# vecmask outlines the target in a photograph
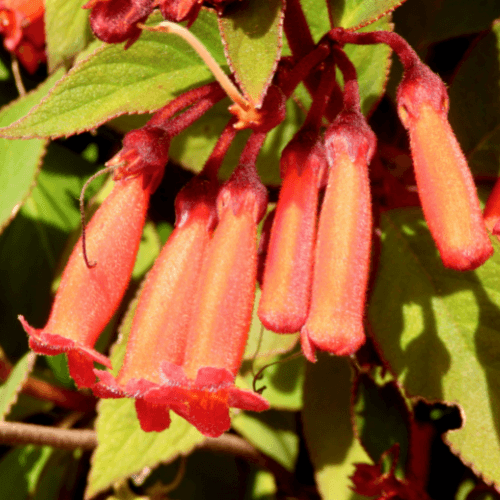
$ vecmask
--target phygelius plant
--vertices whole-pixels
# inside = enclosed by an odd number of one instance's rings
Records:
[[[48,142],[84,130],[122,142],[98,151],[107,168],[86,181],[81,196],[82,233],[65,266],[50,309],[41,311],[42,328],[33,327],[38,315],[25,304],[16,311],[32,351],[49,356],[63,354],[82,398],[103,399],[97,413],[98,451],[115,439],[106,440],[108,409],[121,408],[141,440],[172,439],[167,445],[181,455],[203,437],[231,439],[238,433],[273,460],[252,459],[280,475],[279,488],[287,484],[295,463],[282,458],[295,446],[300,466],[310,458],[318,480],[348,457],[353,491],[365,496],[430,500],[426,492],[432,443],[441,435],[430,411],[426,422],[417,411],[417,398],[460,405],[461,432],[448,437],[454,452],[468,464],[478,460],[476,434],[500,463],[498,451],[482,433],[498,431],[498,412],[495,322],[498,299],[492,274],[498,255],[488,262],[500,237],[500,180],[493,188],[483,214],[467,159],[492,153],[499,128],[485,132],[480,144],[461,146],[448,120],[449,100],[447,85],[434,70],[439,51],[428,50],[426,65],[407,41],[393,30],[389,11],[399,6],[398,0],[371,2],[284,0],[89,0],[80,11],[98,40],[84,53],[70,51],[52,35],[45,48],[44,22],[53,23],[57,3],[0,1],[0,30],[6,47],[32,75],[47,54],[49,70],[73,66],[47,95],[48,87],[26,96],[31,107],[36,96],[47,96],[26,117],[1,130],[8,137],[30,139],[25,151],[40,159]],[[111,174],[112,189],[86,225],[83,203],[86,185],[101,173]],[[110,351],[102,333],[113,318],[121,323],[119,339]],[[401,81],[386,83],[392,56],[402,63]],[[490,394],[491,419],[483,422],[486,405],[476,408],[476,393]],[[334,485],[321,491],[323,497],[344,499]],[[315,17],[320,3],[329,13],[327,21]],[[272,429],[276,441],[254,436]],[[493,477],[498,468],[485,461],[482,466]],[[288,491],[284,497],[308,498],[312,495]],[[79,211],[75,213],[66,230],[74,231]],[[325,427],[336,431],[335,440],[323,435]],[[376,31],[361,29],[381,18]],[[12,199],[22,206],[13,182]],[[57,175],[59,166],[39,175]],[[378,415],[374,431],[368,418]],[[136,469],[153,466],[146,459]],[[403,423],[392,425],[395,412]]]

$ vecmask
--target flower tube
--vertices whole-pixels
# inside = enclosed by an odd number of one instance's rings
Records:
[[[281,164],[283,181],[273,223],[267,254],[263,279],[262,292],[258,312],[259,317],[266,328],[279,333],[291,333],[299,331],[305,323],[309,307],[317,213],[319,174],[325,169],[326,159],[324,147],[318,134],[311,131],[298,134],[282,153]]]
[[[206,436],[217,437],[230,428],[229,406],[258,412],[269,408],[268,402],[258,394],[234,387],[234,379],[240,367],[251,321],[255,290],[257,266],[257,225],[264,212],[266,197],[263,187],[255,178],[249,178],[242,169],[237,169],[218,195],[217,208],[219,223],[209,244],[204,258],[182,366],[166,361],[162,363],[164,384],[147,392],[144,399],[152,407],[160,408],[165,405],[187,420]]]
[[[86,265],[83,254],[81,238],[75,246],[63,273],[47,324],[43,329],[37,329],[30,326],[22,315],[18,317],[30,338],[30,347],[37,353],[49,355],[67,353],[70,374],[79,387],[92,387],[95,381],[92,362],[96,361],[108,367],[112,366],[107,358],[93,349],[96,340],[115,312],[125,292],[132,272],[141,238],[150,196],[161,173],[154,175],[139,175],[133,178],[118,181],[109,195],[93,216],[86,230],[86,248],[90,258],[97,263],[91,268]]]
[[[403,124],[408,131],[418,190],[424,214],[445,266],[459,270],[472,270],[484,263],[494,252],[485,228],[474,183],[463,153],[447,119],[448,105],[448,96],[444,85],[440,78],[418,60],[412,67],[406,69],[404,77],[398,89],[398,113]]]
[[[365,341],[363,318],[366,291],[368,279],[372,220],[368,167],[375,146],[375,136],[359,111],[343,111],[326,132],[325,141],[330,170],[324,199],[322,204],[317,239],[310,310],[305,324],[301,331],[301,341],[304,354],[310,361],[315,361],[315,348],[339,355],[353,354]]]
[[[193,309],[202,260],[216,221],[215,198],[217,185],[200,178],[196,178],[179,193],[176,199],[176,226],[148,275],[142,288],[138,305],[133,319],[124,361],[116,380],[108,372],[95,370],[100,380],[94,388],[94,393],[100,397],[136,397],[136,407],[141,426],[146,431],[161,431],[170,425],[169,406],[150,406],[143,399],[147,391],[163,382],[161,367],[163,360],[179,367],[184,360],[189,324]]]

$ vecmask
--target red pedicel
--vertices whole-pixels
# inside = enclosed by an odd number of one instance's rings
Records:
[[[326,156],[323,144],[318,134],[313,131],[301,131],[285,148],[281,157],[281,168],[283,181],[275,214],[265,264],[261,297],[258,310],[259,317],[266,328],[279,333],[291,333],[299,331],[305,322],[309,307],[312,275],[314,246],[316,231],[319,174],[326,168]]]
[[[4,36],[4,46],[9,52],[14,53],[21,63],[29,73],[34,73],[41,62],[45,62],[46,58],[44,47],[45,43],[44,20],[44,5],[43,0],[0,0],[0,34]]]
[[[152,187],[156,185],[156,180],[149,175],[141,175],[134,178],[118,181],[112,191],[92,218],[86,229],[86,248],[91,260],[96,261],[96,266],[88,268],[83,258],[81,238],[77,243],[65,268],[52,308],[48,322],[43,329],[36,329],[30,326],[22,316],[18,317],[30,338],[30,347],[37,353],[51,355],[67,352],[70,374],[79,387],[92,387],[95,381],[92,362],[96,361],[106,366],[111,366],[107,358],[93,349],[96,340],[115,312],[127,287],[132,272],[141,238]]]
[[[369,269],[372,223],[370,191],[368,169],[375,145],[375,137],[360,111],[351,110],[342,112],[326,132],[325,143],[330,170],[325,195],[321,209],[316,248],[310,310],[305,324],[301,331],[301,341],[304,354],[309,361],[315,361],[315,348],[339,355],[353,354],[365,341],[363,316]]]
[[[459,270],[473,270],[483,263],[493,254],[493,248],[489,239],[482,216],[475,186],[464,155],[447,119],[448,105],[448,96],[444,85],[440,78],[418,60],[406,71],[397,93],[398,111],[401,120],[408,131],[418,190],[424,214],[445,266]]]

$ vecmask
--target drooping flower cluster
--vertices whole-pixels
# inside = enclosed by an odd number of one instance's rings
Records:
[[[314,362],[317,349],[340,355],[352,355],[365,342],[364,311],[369,277],[372,225],[369,167],[376,148],[376,138],[361,111],[356,71],[342,48],[345,43],[387,43],[402,59],[405,72],[397,96],[399,115],[408,132],[420,199],[428,224],[445,266],[460,270],[472,269],[483,263],[493,252],[482,218],[471,174],[446,117],[448,102],[444,85],[399,36],[389,32],[354,33],[335,28],[316,48],[292,64],[280,64],[260,109],[250,106],[242,96],[230,109],[233,115],[203,169],[176,197],[176,226],[142,285],[129,333],[124,360],[116,375],[94,368],[94,360],[110,369],[109,360],[94,350],[96,340],[118,306],[128,284],[138,247],[150,196],[162,178],[172,137],[188,127],[225,95],[218,83],[190,90],[159,110],[143,128],[125,134],[122,150],[107,164],[114,169],[115,188],[92,219],[68,262],[46,327],[38,331],[20,317],[34,350],[44,354],[67,352],[71,374],[80,387],[90,387],[99,398],[133,398],[142,429],[159,432],[170,425],[170,410],[185,418],[207,436],[218,436],[230,427],[229,408],[263,411],[270,406],[261,395],[235,387],[234,381],[241,365],[251,319],[259,268],[258,225],[267,211],[267,193],[256,172],[256,159],[268,132],[285,118],[285,103],[299,83],[318,71],[322,74],[313,90],[313,102],[303,125],[281,154],[282,185],[277,206],[264,222],[262,292],[257,314],[266,328],[281,334],[299,332],[304,356]],[[135,40],[153,2],[134,0],[96,0],[91,2],[94,31],[103,19],[109,41]],[[216,174],[239,128],[249,128],[253,131],[230,178],[221,186]],[[334,76],[339,68],[344,80],[341,103],[331,103],[340,90]],[[168,9],[186,7],[187,2],[169,2]],[[165,16],[167,2],[156,2]]]

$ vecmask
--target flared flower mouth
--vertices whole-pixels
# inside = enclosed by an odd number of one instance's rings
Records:
[[[187,378],[182,367],[168,362],[163,362],[161,366],[161,383],[156,384],[144,379],[130,379],[124,387],[120,386],[109,372],[94,370],[100,380],[94,387],[94,393],[100,397],[114,398],[127,397],[136,399],[137,415],[143,430],[160,432],[168,427],[170,423],[169,410],[173,411],[196,427],[203,434],[210,437],[218,437],[230,428],[230,419],[229,408],[233,407],[241,409],[260,412],[269,409],[269,403],[259,394],[234,386],[234,377],[229,370],[223,368],[203,367],[199,369],[195,380]]]

